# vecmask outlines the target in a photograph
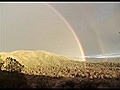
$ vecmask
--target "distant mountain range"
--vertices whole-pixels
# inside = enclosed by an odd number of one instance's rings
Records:
[[[111,53],[107,54],[102,54],[89,56],[86,56],[86,58],[115,58],[120,57],[120,53]]]
[[[85,56],[85,58],[119,58],[120,57],[120,53],[110,53],[106,54],[101,54],[93,55]],[[80,57],[74,57],[77,59],[82,58]]]

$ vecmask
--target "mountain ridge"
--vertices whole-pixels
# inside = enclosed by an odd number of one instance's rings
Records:
[[[38,50],[34,51],[30,50],[15,50],[17,51],[9,52],[0,52],[1,57],[3,60],[4,61],[5,61],[7,57],[11,57],[12,59],[16,59],[16,61],[17,61],[23,65],[27,68],[31,69],[31,70],[38,67],[45,67],[43,68],[48,67],[48,68],[60,66],[63,67],[68,64],[68,67],[71,67],[73,63],[74,61],[75,63],[74,59],[67,57],[62,56],[49,52],[42,50]],[[77,61],[78,62],[81,60]]]

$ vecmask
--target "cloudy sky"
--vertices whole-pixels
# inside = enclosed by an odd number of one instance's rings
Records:
[[[30,3],[26,4],[27,3],[8,3],[10,4],[4,3],[0,3],[0,35],[0,51],[4,52],[5,51],[11,51],[24,49],[29,50],[44,50],[63,55],[70,56],[77,56],[81,55],[78,43],[73,34],[73,32],[71,32],[71,28],[76,34],[84,50],[86,56],[87,55],[101,54],[112,53],[120,53],[120,33],[119,35],[120,29],[120,3],[49,3],[51,4],[38,3],[34,4]]]

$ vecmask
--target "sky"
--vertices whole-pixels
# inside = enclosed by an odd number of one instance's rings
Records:
[[[64,55],[67,56],[72,56],[72,57],[81,55],[77,40],[75,38],[72,32],[71,33],[71,28],[76,34],[79,40],[79,41],[83,48],[85,55],[107,54],[108,53],[120,53],[120,24],[119,26],[120,20],[120,3],[52,3],[48,4],[40,3],[33,3],[35,4],[30,3],[26,4],[27,3],[11,3],[7,4],[3,3],[0,3],[0,24],[0,43],[1,41],[0,47],[0,51],[5,52],[10,52],[16,50],[44,50],[58,54]],[[62,18],[60,16],[61,14]]]
[[[120,33],[119,35],[120,29],[120,3],[76,3],[62,4],[58,3],[60,4],[52,4],[52,6],[56,8],[64,17],[69,23],[73,28],[77,35],[80,40],[83,47],[86,55],[104,54],[109,53],[120,53]]]

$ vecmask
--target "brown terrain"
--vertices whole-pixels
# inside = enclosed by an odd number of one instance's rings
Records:
[[[30,51],[18,50],[20,51],[16,51],[9,53],[1,52],[0,55],[0,88],[120,88],[120,61],[119,63],[120,58],[113,58],[113,60],[103,59],[97,60],[97,59],[92,61],[92,59],[91,59],[87,61],[76,61],[73,59],[51,53],[44,51],[39,51],[41,50],[35,51]]]

